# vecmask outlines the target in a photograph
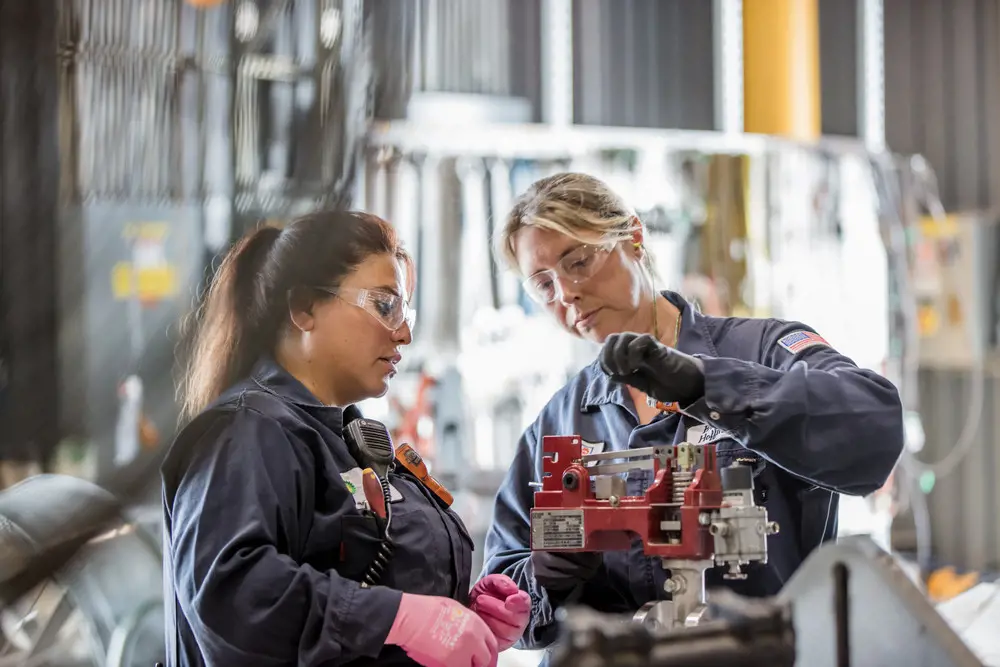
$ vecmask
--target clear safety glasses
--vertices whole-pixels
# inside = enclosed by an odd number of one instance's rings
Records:
[[[558,297],[556,284],[559,279],[576,284],[581,284],[595,275],[605,264],[613,248],[608,245],[581,245],[562,257],[554,268],[537,272],[523,281],[524,288],[531,298],[544,305],[552,302]]]
[[[334,289],[322,287],[314,288],[337,297],[352,305],[360,307],[391,331],[397,331],[405,322],[412,332],[415,323],[416,311],[410,307],[406,300],[401,296],[381,290],[357,288],[340,288]]]

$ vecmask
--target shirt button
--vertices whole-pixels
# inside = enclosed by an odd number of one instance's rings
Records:
[[[721,416],[719,412],[715,411],[711,411],[709,415],[710,419],[714,421],[717,421],[721,419]]]

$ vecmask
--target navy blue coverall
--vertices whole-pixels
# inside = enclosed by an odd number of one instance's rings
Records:
[[[555,640],[554,609],[570,598],[606,613],[633,613],[648,601],[664,599],[665,572],[657,559],[644,557],[638,542],[628,551],[604,553],[602,568],[587,583],[568,593],[551,594],[535,582],[530,561],[529,515],[535,489],[528,484],[542,480],[540,445],[544,435],[578,435],[595,451],[618,451],[686,441],[697,443],[717,442],[718,464],[724,467],[740,457],[753,465],[758,502],[764,502],[770,519],[779,523],[780,533],[768,538],[768,564],[751,566],[747,580],[724,581],[719,570],[709,570],[707,586],[724,585],[747,596],[775,595],[811,551],[837,534],[838,493],[865,495],[884,485],[903,448],[902,410],[897,390],[887,379],[861,368],[826,344],[811,338],[816,332],[800,323],[766,319],[722,318],[702,315],[676,293],[663,293],[681,312],[682,321],[677,350],[702,358],[705,376],[705,396],[683,410],[687,414],[665,413],[641,427],[627,388],[610,380],[595,362],[581,371],[551,399],[522,437],[511,467],[497,495],[492,525],[487,535],[484,574],[503,573],[515,580],[533,599],[531,620],[518,648],[544,649]],[[628,477],[628,494],[641,494],[651,481],[645,471]]]
[[[415,665],[400,648],[383,644],[396,615],[402,592],[449,597],[467,604],[470,585],[472,541],[458,516],[444,506],[401,465],[388,475],[393,495],[389,533],[395,550],[381,585],[363,589],[359,582],[377,555],[381,534],[375,516],[365,510],[358,468],[344,441],[344,422],[360,416],[354,407],[343,410],[322,405],[296,380],[271,360],[262,360],[249,378],[229,391],[210,409],[185,428],[172,446],[163,467],[165,526],[165,590],[168,652],[176,640],[177,662],[168,657],[168,667],[254,665]],[[169,630],[173,617],[177,632]]]

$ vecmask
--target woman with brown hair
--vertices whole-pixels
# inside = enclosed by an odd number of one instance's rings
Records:
[[[355,403],[385,394],[412,334],[413,265],[390,224],[372,215],[329,211],[301,217],[281,229],[262,227],[242,239],[223,260],[197,317],[180,388],[184,416],[190,420],[171,447],[163,468],[168,667],[202,665],[432,665],[489,667],[524,629],[529,602],[508,577],[498,576],[481,581],[469,594],[472,540],[448,501],[402,464],[398,467],[384,427],[361,417]]]

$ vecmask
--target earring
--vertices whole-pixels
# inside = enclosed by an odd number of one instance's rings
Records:
[[[633,245],[636,250],[638,250],[642,248],[642,244],[640,242],[637,242],[633,243]]]

